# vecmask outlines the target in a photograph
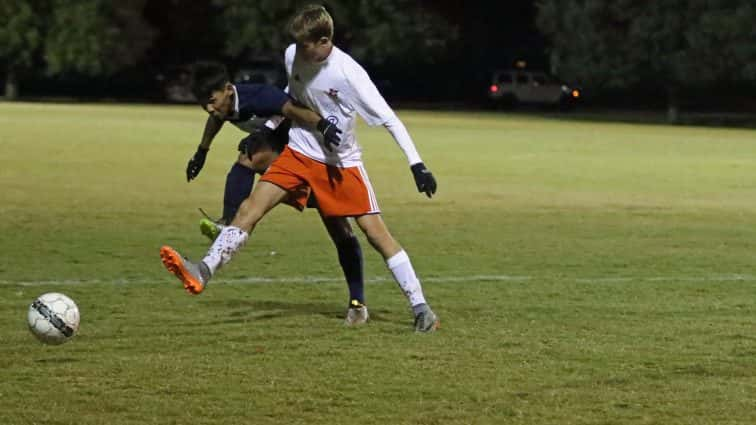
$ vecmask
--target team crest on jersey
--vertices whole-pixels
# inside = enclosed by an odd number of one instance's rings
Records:
[[[336,98],[338,98],[338,92],[340,92],[336,89],[330,88],[326,93],[329,97]]]

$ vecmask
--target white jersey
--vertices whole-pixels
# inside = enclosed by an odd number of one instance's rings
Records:
[[[288,89],[291,97],[337,125],[342,132],[340,144],[330,152],[324,147],[322,134],[294,122],[289,133],[289,147],[315,160],[340,167],[351,167],[361,165],[361,148],[357,142],[355,133],[357,113],[371,126],[382,125],[399,120],[386,102],[364,69],[351,57],[335,46],[326,60],[317,64],[306,63],[300,58],[296,57],[296,45],[292,44],[285,51],[285,65],[288,78]]]

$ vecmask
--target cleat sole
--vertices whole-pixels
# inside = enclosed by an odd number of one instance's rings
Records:
[[[186,291],[192,294],[198,294],[202,292],[204,288],[204,285],[188,272],[184,264],[182,257],[174,250],[168,246],[163,246],[160,250],[160,255],[162,263],[167,270],[181,280]]]

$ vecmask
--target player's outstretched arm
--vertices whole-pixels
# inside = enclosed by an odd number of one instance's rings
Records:
[[[424,164],[406,128],[399,118],[393,115],[384,123],[385,127],[405,154],[410,164],[410,168],[414,178],[419,193],[425,193],[430,198],[435,194],[437,187],[436,179]]]
[[[437,184],[434,177],[424,164],[416,148],[412,139],[403,123],[396,115],[380,93],[364,69],[354,61],[348,67],[350,94],[354,105],[359,115],[371,126],[383,125],[404,153],[409,163],[418,191],[425,194],[430,198],[436,192]]]
[[[201,141],[200,146],[208,151],[215,137],[223,126],[224,122],[223,120],[213,115],[208,115],[208,118],[206,122]]]
[[[319,131],[323,135],[326,148],[332,151],[332,145],[337,146],[340,142],[340,135],[342,132],[336,125],[323,118],[312,110],[295,104],[293,101],[289,100],[282,107],[282,114],[288,118],[301,124]]]
[[[187,182],[188,182],[196,178],[203,167],[206,159],[207,154],[214,138],[223,126],[224,121],[210,114],[206,122],[201,142],[192,158],[188,162],[186,170]]]

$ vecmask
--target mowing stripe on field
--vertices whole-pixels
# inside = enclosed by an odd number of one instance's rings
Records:
[[[166,277],[165,279],[115,279],[109,280],[99,279],[81,280],[73,279],[29,281],[21,280],[17,281],[7,280],[0,280],[0,285],[17,285],[26,286],[59,285],[114,284],[146,284],[158,281],[175,281]],[[283,283],[327,283],[343,281],[343,277],[301,276],[297,277],[273,278],[256,277],[225,279],[221,278],[212,280],[212,284],[250,284]],[[526,281],[533,278],[526,276],[491,275],[479,275],[473,276],[427,277],[421,282],[463,282],[486,281]],[[375,277],[364,280],[368,283],[394,282],[391,277]]]
[[[724,275],[696,276],[615,277],[592,277],[588,278],[572,277],[493,275],[456,276],[436,277],[427,277],[420,280],[424,282],[432,282],[441,283],[456,282],[460,283],[490,281],[521,282],[540,279],[580,283],[616,283],[673,281],[682,282],[723,282],[756,281],[756,276],[744,274],[726,274]],[[111,284],[147,284],[171,280],[172,279],[114,279],[110,280],[98,279],[82,280],[70,279],[62,280],[17,281],[9,280],[0,280],[0,285],[40,286],[47,285],[64,285]],[[282,283],[320,283],[343,282],[343,277],[298,276],[300,277],[271,278],[256,277],[213,280],[212,284],[259,284]],[[366,280],[366,283],[394,282],[391,277],[374,277]]]

